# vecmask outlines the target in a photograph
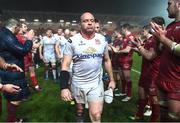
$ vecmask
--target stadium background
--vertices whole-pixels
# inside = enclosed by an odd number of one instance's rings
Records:
[[[29,27],[36,29],[43,30],[50,27],[56,30],[59,26],[75,28],[78,26],[79,17],[82,13],[86,11],[90,11],[94,13],[96,18],[101,21],[103,28],[111,27],[111,29],[118,28],[124,23],[128,23],[132,24],[136,26],[143,26],[148,22],[151,17],[158,16],[163,16],[166,20],[167,23],[171,20],[167,19],[166,8],[166,0],[147,0],[149,1],[141,0],[71,0],[73,1],[68,0],[64,1],[60,0],[59,1],[55,0],[46,1],[40,0],[33,0],[29,1],[21,0],[0,0],[0,23],[11,17],[22,20],[24,19],[29,23]],[[58,122],[69,121],[73,122],[75,118],[74,111],[75,111],[75,107],[69,103],[64,102],[60,100],[60,95],[59,87],[51,81],[46,82],[43,78],[43,65],[37,70],[38,78],[43,89],[43,92],[39,93],[32,92],[32,96],[28,101],[23,103],[21,109],[18,113],[18,116],[27,118],[32,122]],[[137,86],[138,80],[140,73],[141,59],[135,52],[133,60],[134,60],[132,72],[133,88],[133,99],[128,102],[121,102],[121,97],[116,97],[111,105],[105,103],[102,119],[102,121],[110,122],[128,121],[127,116],[134,113],[136,107],[137,93]],[[0,118],[0,122],[5,121],[5,100],[3,100],[3,113]],[[89,121],[88,116],[87,116],[85,121]],[[38,19],[38,21],[34,20]]]

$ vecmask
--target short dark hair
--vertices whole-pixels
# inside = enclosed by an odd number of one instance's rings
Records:
[[[145,30],[150,31],[151,27],[150,25],[146,25],[142,28]]]
[[[26,22],[19,22],[19,24],[20,28],[21,28],[23,24],[27,26],[29,24]]]
[[[95,23],[99,23],[99,20],[95,18]]]
[[[122,25],[122,28],[129,30],[133,28],[132,27],[130,24],[126,23]]]
[[[165,25],[165,21],[163,17],[159,16],[155,17],[154,17],[150,20],[152,21],[159,25]]]

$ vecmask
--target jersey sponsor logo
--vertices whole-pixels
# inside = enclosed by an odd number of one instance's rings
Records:
[[[84,59],[97,58],[102,58],[104,56],[101,54],[97,54],[93,53],[95,54],[76,54],[76,58],[80,59]]]
[[[84,51],[82,52],[85,54],[76,54],[76,58],[83,59],[97,58],[97,57],[101,58],[104,56],[101,54],[96,52],[98,51],[93,47],[89,47]]]

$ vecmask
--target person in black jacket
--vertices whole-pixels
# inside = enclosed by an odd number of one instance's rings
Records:
[[[5,26],[0,29],[0,55],[6,62],[10,64],[14,64],[18,65],[21,69],[24,69],[23,58],[30,50],[31,52],[32,47],[38,47],[39,45],[32,42],[32,41],[34,34],[32,33],[28,33],[27,36],[27,40],[24,45],[19,42],[15,35],[19,30],[18,24],[20,23],[16,20],[14,19],[10,19],[6,21]],[[13,122],[17,121],[16,117],[16,113],[17,107],[20,103],[22,100],[27,99],[28,95],[29,97],[30,92],[25,79],[25,75],[24,72],[23,72],[0,70],[0,72],[4,74],[1,76],[2,84],[13,84],[18,86],[22,89],[21,90],[18,94],[12,94],[4,92],[3,91],[4,96],[7,100],[7,111],[8,115],[7,118],[7,122]]]
[[[0,83],[0,92],[16,93],[17,93],[21,90],[20,87],[12,84],[6,84],[4,85]],[[12,71],[16,70],[17,71],[23,72],[23,70],[16,65],[14,64],[9,64],[5,62],[3,58],[0,57],[0,69],[8,70]],[[2,113],[2,97],[0,93],[0,116]],[[0,73],[0,78],[2,75],[0,71]]]

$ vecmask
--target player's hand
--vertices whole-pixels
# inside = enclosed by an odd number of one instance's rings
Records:
[[[22,89],[18,86],[11,84],[6,84],[4,85],[3,86],[2,90],[3,92],[14,93],[15,94],[20,92],[21,90]]]
[[[114,90],[116,86],[116,85],[115,81],[110,81],[108,87],[108,89],[111,88]]]
[[[163,27],[153,22],[150,22],[150,24],[153,30],[152,32],[154,36],[155,36],[159,39],[160,39],[161,42],[162,40],[165,36],[167,32],[167,30],[166,32],[164,25]]]
[[[113,46],[111,45],[107,45],[112,49],[112,51],[116,53],[117,52],[119,51]]]
[[[61,61],[63,57],[61,56],[63,55],[58,55],[57,58],[58,56],[58,61]]]
[[[5,66],[6,70],[14,71],[23,72],[23,71],[20,67],[15,64],[8,64],[8,62]]]
[[[137,37],[136,39],[131,41],[133,44],[134,45],[137,47],[141,46],[142,44],[143,46],[143,42],[141,38]]]
[[[69,89],[62,89],[61,92],[61,99],[64,101],[69,101],[73,100],[72,95]]]
[[[43,55],[40,55],[40,59],[44,61],[44,59]]]

